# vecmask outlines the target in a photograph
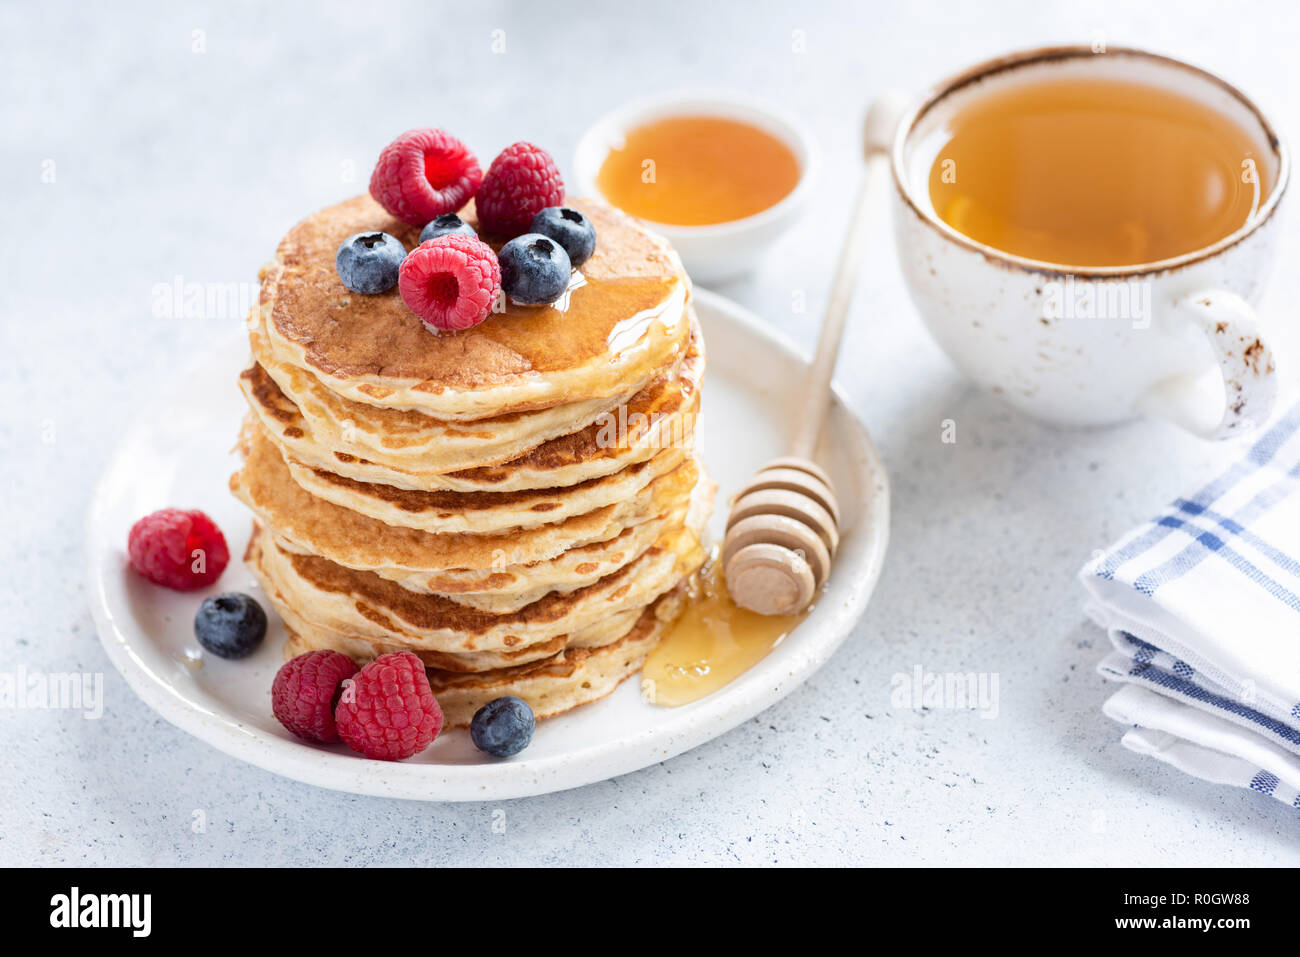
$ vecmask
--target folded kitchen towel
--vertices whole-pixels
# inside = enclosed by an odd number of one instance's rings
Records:
[[[1102,709],[1111,718],[1129,727],[1122,744],[1207,780],[1253,788],[1300,808],[1300,773],[1300,408],[1298,404],[1268,429],[1244,458],[1192,495],[1174,500],[1159,516],[1129,533],[1082,568],[1080,577],[1089,595],[1086,611],[1108,634],[1115,648],[1098,667],[1104,677],[1127,684]]]
[[[1247,788],[1270,794],[1294,807],[1300,806],[1300,762],[1294,754],[1272,743],[1247,727],[1131,683],[1111,696],[1102,707],[1105,714],[1128,728],[1121,740],[1124,746],[1140,754],[1148,755],[1205,780]]]

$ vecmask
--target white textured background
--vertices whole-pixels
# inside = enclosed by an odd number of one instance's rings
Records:
[[[917,90],[968,63],[1017,47],[1094,38],[1173,53],[1221,72],[1256,97],[1286,131],[1300,131],[1300,11],[1294,3],[815,2],[489,3],[356,3],[323,5],[5,3],[0,9],[0,316],[0,432],[4,450],[0,491],[0,670],[106,671],[106,715],[99,722],[62,712],[0,711],[0,863],[389,864],[523,863],[1300,864],[1296,814],[1266,796],[1203,784],[1125,752],[1099,707],[1108,690],[1092,670],[1106,639],[1083,623],[1074,573],[1084,559],[1240,450],[1206,446],[1158,424],[1079,434],[1046,430],[968,388],[922,331],[890,259],[868,266],[839,374],[873,430],[894,480],[893,544],[875,599],[853,638],[821,673],[781,704],[724,737],[657,767],[580,790],[502,804],[425,805],[330,794],[240,764],[175,730],[137,701],[101,652],[82,593],[82,517],[91,487],[130,414],[162,379],[239,320],[153,319],[150,290],[158,282],[250,282],[284,230],[306,213],[362,189],[377,150],[403,128],[439,124],[463,137],[486,163],[504,144],[527,138],[550,148],[564,165],[583,126],[610,107],[649,90],[679,86],[736,87],[769,97],[804,115],[821,141],[827,164],[812,214],[772,253],[754,278],[721,288],[809,345],[816,321],[789,314],[792,290],[807,290],[812,317],[820,311],[855,174],[860,110],[885,85]],[[993,721],[969,712],[890,710],[889,677],[919,664],[930,671],[998,672],[1002,713]],[[1299,245],[1288,236],[1270,294],[1269,319],[1294,325]],[[942,419],[958,421],[957,444],[939,442]],[[806,30],[807,54],[791,53],[792,31]],[[207,833],[190,832],[193,810],[206,811]],[[506,54],[490,52],[494,29],[505,30]],[[55,160],[56,182],[40,182],[44,161]],[[191,52],[195,29],[204,31],[206,53]],[[496,809],[505,810],[505,833],[491,829]]]

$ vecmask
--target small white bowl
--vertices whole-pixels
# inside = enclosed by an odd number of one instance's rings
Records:
[[[764,101],[737,93],[714,91],[674,91],[634,100],[603,116],[581,136],[572,161],[578,195],[596,196],[609,201],[598,188],[596,177],[611,148],[621,146],[628,131],[655,120],[684,116],[709,116],[746,122],[777,137],[793,151],[800,165],[800,177],[794,189],[776,204],[753,215],[725,223],[689,226],[649,222],[651,227],[665,236],[675,247],[692,279],[703,283],[718,282],[754,269],[761,253],[779,237],[802,212],[811,193],[820,162],[816,144],[806,127],[796,118]]]

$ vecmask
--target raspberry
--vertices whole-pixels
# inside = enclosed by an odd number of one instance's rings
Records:
[[[150,582],[181,591],[196,590],[210,585],[218,579],[229,562],[229,552],[225,538],[213,521],[201,511],[167,508],[155,512],[137,521],[130,530],[128,540],[128,555],[131,566]]]
[[[479,187],[483,174],[476,158],[460,140],[441,130],[425,128],[407,131],[383,149],[374,169],[370,182],[370,193],[389,213],[408,224],[421,226],[437,216],[456,211],[465,205]]]
[[[422,661],[410,652],[384,654],[368,664],[349,681],[336,709],[338,735],[353,749],[370,758],[385,760],[402,760],[422,751],[438,736],[443,724],[443,714],[433,694]]]
[[[459,331],[472,327],[485,319],[491,311],[500,289],[501,276],[497,256],[489,246],[476,237],[459,234],[445,234],[423,243],[405,257],[399,270],[399,291],[405,303],[433,330]]]
[[[556,164],[548,153],[535,145],[521,141],[506,148],[493,161],[476,195],[476,209],[480,224],[487,231],[504,238],[512,238],[527,231],[535,215],[545,208],[562,205],[564,200],[564,185]]]
[[[336,651],[314,651],[296,657],[281,666],[272,684],[272,711],[283,726],[298,737],[311,741],[330,743],[340,741],[334,714],[343,681],[357,673],[358,667],[350,657]]]

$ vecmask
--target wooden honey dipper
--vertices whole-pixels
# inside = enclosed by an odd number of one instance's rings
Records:
[[[847,236],[839,258],[817,348],[809,373],[789,455],[769,462],[734,500],[720,556],[728,590],[735,604],[765,615],[801,613],[827,578],[839,541],[839,507],[829,474],[811,460],[830,400],[830,386],[848,311],[876,213],[887,188],[889,156],[893,135],[904,104],[901,95],[889,93],[876,99],[869,108],[864,125],[865,167]]]

